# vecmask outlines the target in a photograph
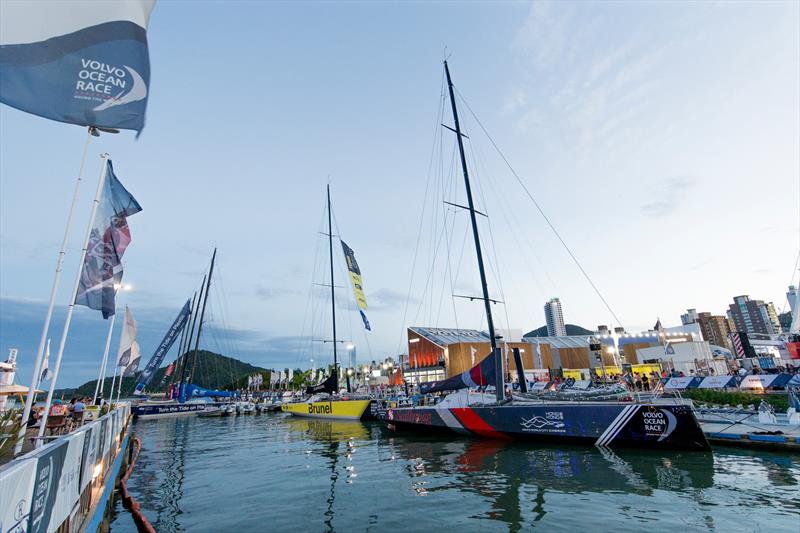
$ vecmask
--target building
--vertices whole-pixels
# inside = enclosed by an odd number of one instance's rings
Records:
[[[731,350],[730,338],[730,334],[734,329],[732,326],[732,321],[726,317],[721,315],[713,315],[709,312],[699,312],[695,309],[688,309],[686,313],[681,315],[681,321],[684,326],[688,326],[692,324],[697,324],[700,330],[702,339],[713,345],[719,346]]]
[[[681,315],[681,323],[684,325],[688,325],[697,322],[698,317],[698,313],[696,309],[692,308],[693,309],[687,309],[687,313]]]
[[[766,303],[760,300],[751,300],[748,295],[734,296],[734,303],[729,305],[728,316],[734,323],[735,330],[751,334],[759,334],[774,335],[782,333],[782,329],[773,303]]]
[[[798,290],[796,286],[790,285],[786,294],[787,299],[789,303],[791,313],[794,314],[795,310],[798,305],[798,299],[797,301],[798,294]]]
[[[548,334],[550,336],[566,336],[566,330],[561,303],[558,298],[554,298],[545,304],[544,308]]]
[[[409,327],[407,331],[408,341],[408,357],[402,363],[404,378],[411,383],[418,383],[441,380],[461,373],[468,370],[488,356],[492,350],[488,333],[475,330],[463,329],[419,327]],[[506,332],[499,345],[507,355],[505,367],[512,377],[517,370],[511,351],[514,347],[520,349],[524,369],[535,369],[532,346],[526,342],[506,342],[506,339],[515,339],[514,331]]]

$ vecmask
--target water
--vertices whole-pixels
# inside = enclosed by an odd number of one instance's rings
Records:
[[[335,422],[293,418],[280,414],[212,419],[189,417],[136,422],[133,430],[142,439],[143,451],[128,487],[158,532],[201,531],[482,531],[663,531],[800,531],[800,456],[719,448],[713,453],[602,451],[595,448],[551,447],[480,440],[421,436],[389,431],[377,423]],[[111,527],[114,532],[135,532],[132,517],[117,504]]]

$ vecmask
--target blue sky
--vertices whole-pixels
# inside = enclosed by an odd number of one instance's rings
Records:
[[[366,339],[353,312],[340,312],[341,335],[355,343],[361,360],[396,354],[406,325],[481,327],[480,306],[440,297],[451,292],[443,280],[423,291],[436,226],[425,218],[408,311],[404,315],[437,118],[445,46],[457,87],[582,262],[628,330],[650,327],[657,317],[673,325],[687,306],[722,314],[733,295],[746,293],[782,308],[798,250],[798,177],[800,173],[800,8],[797,3],[367,3],[161,2],[154,9],[149,30],[152,76],[146,128],[138,142],[130,132],[101,138],[92,144],[51,335],[57,340],[103,151],[111,153],[117,174],[145,209],[129,220],[134,239],[125,256],[126,278],[136,289],[122,296],[141,324],[140,344],[147,358],[181,305],[198,284],[215,245],[219,247],[219,275],[206,346],[262,366],[306,366],[311,355],[327,363],[329,347],[302,340],[326,320],[323,295],[310,298],[326,184],[330,178],[339,231],[356,253],[363,273],[373,330]],[[51,122],[2,106],[0,112],[0,351],[20,347],[20,380],[27,383],[84,137],[80,128]],[[480,165],[475,168],[480,207],[489,213],[500,268],[491,268],[490,287],[507,305],[496,311],[500,324],[526,330],[543,324],[543,301],[559,295],[567,321],[590,327],[613,320],[464,109],[465,128]],[[75,385],[96,375],[106,327],[98,313],[78,308],[65,355],[62,385]],[[478,290],[470,248],[454,277],[456,294]],[[456,215],[452,239],[459,247],[465,219]],[[446,135],[444,152],[450,154],[453,138]]]

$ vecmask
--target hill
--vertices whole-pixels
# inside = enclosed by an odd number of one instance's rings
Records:
[[[246,381],[246,376],[260,372],[268,372],[263,368],[254,366],[236,359],[205,350],[198,350],[197,355],[195,369],[192,379],[193,383],[201,387],[212,389],[222,389],[238,382]],[[63,389],[55,392],[59,396],[63,394],[65,398],[72,396],[93,396],[97,380],[91,380],[74,389]],[[167,367],[158,369],[146,390],[150,392],[166,392],[170,379],[163,384],[161,382]],[[132,395],[138,377],[138,373],[136,377],[123,378],[120,396],[124,397]],[[185,357],[188,357],[189,367],[186,375],[190,374],[195,351],[191,351],[180,357],[176,366],[175,375],[179,372]],[[112,378],[108,376],[105,380],[104,386],[105,396],[109,396]],[[141,365],[146,365],[146,360]]]
[[[566,324],[565,326],[567,335],[585,335],[587,336],[596,334],[595,332],[573,324]],[[543,326],[525,334],[524,337],[544,337],[548,336],[547,330],[547,326]]]

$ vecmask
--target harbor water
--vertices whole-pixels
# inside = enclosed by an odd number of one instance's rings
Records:
[[[742,531],[797,532],[800,528],[800,455],[715,448],[714,453],[650,452],[573,447],[557,447],[483,440],[420,436],[393,432],[379,424],[294,418],[281,414],[220,418],[185,417],[137,422],[133,428],[144,448],[128,487],[155,528],[160,533],[183,531],[484,531],[649,531]],[[117,502],[111,524],[113,532],[136,532],[132,518]]]

